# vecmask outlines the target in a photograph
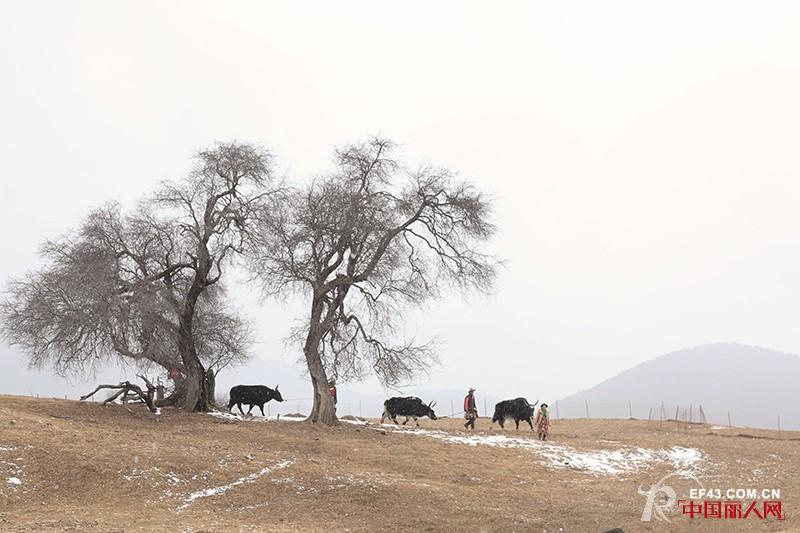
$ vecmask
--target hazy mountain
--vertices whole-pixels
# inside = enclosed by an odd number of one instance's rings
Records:
[[[629,416],[629,400],[634,418],[647,418],[652,407],[652,416],[659,420],[663,401],[667,418],[674,418],[676,407],[687,408],[691,405],[695,417],[701,404],[709,422],[726,424],[729,411],[733,425],[776,428],[779,416],[783,429],[800,429],[800,396],[797,391],[800,383],[800,356],[764,348],[731,343],[719,343],[699,346],[666,354],[636,366],[589,389],[558,401],[558,414],[562,417],[586,417],[586,401],[591,417],[625,418]]]
[[[589,389],[560,400],[552,408],[559,417],[586,417],[586,399],[592,417],[625,418],[629,416],[628,400],[634,417],[646,419],[651,407],[654,419],[659,419],[663,400],[666,418],[674,418],[676,407],[688,409],[691,404],[696,419],[698,406],[702,405],[709,422],[726,424],[729,410],[734,425],[775,428],[780,414],[783,429],[800,429],[800,396],[796,392],[800,379],[800,357],[760,347],[731,344],[711,344],[670,353],[634,367]],[[15,371],[0,373],[0,393],[78,398],[100,382],[111,382],[133,378],[131,370],[112,367],[101,370],[97,375],[77,377],[68,380],[51,374],[49,370],[24,369],[26,361],[21,354],[0,345],[0,358],[7,369]],[[230,386],[241,383],[265,383],[270,386],[278,383],[287,401],[281,404],[270,403],[270,413],[308,412],[311,406],[310,387],[301,369],[290,360],[271,360],[256,358],[245,367],[229,369],[220,375],[217,386],[217,397],[224,399]],[[339,387],[339,413],[380,417],[383,400],[389,396],[418,396],[427,402],[437,401],[436,411],[441,417],[460,411],[465,390],[422,390],[410,387],[400,392],[355,391],[346,384]],[[490,417],[499,396],[478,389],[477,394],[479,413],[484,416],[484,403]],[[502,397],[527,396],[532,403],[539,398],[522,391],[510,391]]]

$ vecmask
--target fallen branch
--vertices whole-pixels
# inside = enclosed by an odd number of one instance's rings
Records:
[[[145,376],[138,375],[145,383],[147,392],[143,391],[141,387],[128,381],[121,382],[115,385],[111,384],[102,384],[97,386],[91,393],[81,396],[80,400],[85,400],[91,397],[99,391],[105,389],[116,391],[101,403],[104,405],[114,401],[121,396],[124,404],[129,401],[140,402],[145,404],[151,412],[156,413],[157,408],[153,400],[156,388]]]

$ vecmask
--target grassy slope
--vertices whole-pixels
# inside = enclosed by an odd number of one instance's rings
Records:
[[[636,488],[650,485],[672,468],[665,464],[621,479],[544,466],[531,450],[476,447],[345,424],[340,428],[323,428],[295,422],[229,422],[208,416],[168,411],[157,417],[140,409],[67,401],[0,396],[0,530],[192,531],[279,531],[283,530],[420,531],[599,531],[622,526],[628,531],[665,530],[784,530],[800,527],[800,434],[759,431],[733,431],[633,421],[568,420],[554,423],[553,441],[581,449],[599,449],[622,445],[651,448],[685,446],[701,448],[710,459],[701,478],[706,487],[780,487],[789,518],[786,522],[689,520],[676,515],[672,525],[640,523],[643,501]],[[212,496],[197,498],[181,510],[191,492],[225,485],[284,461],[292,461],[291,465]],[[424,421],[422,425],[459,433],[460,420]],[[16,489],[4,481],[14,474],[23,481]],[[488,421],[481,418],[477,427],[486,432]]]

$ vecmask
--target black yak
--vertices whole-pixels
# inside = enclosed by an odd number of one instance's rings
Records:
[[[532,418],[535,408],[538,403],[538,399],[532,406],[525,398],[520,397],[512,400],[506,400],[499,402],[495,405],[495,411],[492,420],[492,424],[499,423],[502,429],[504,426],[504,421],[509,418],[513,418],[515,422],[517,431],[519,428],[519,422],[522,420],[527,421],[533,430]]]
[[[231,410],[235,404],[243,415],[242,403],[250,406],[247,414],[250,414],[254,406],[258,406],[263,417],[264,415],[263,405],[273,399],[279,402],[284,401],[278,389],[277,384],[274,390],[262,385],[238,385],[231,388],[228,409]]]
[[[405,416],[406,418],[402,425],[405,425],[409,419],[413,419],[418,427],[418,417],[428,416],[431,420],[438,420],[432,408],[436,403],[424,404],[420,398],[414,397],[394,397],[387,399],[384,403],[384,411],[381,418],[381,424],[388,417],[397,424],[397,416]]]

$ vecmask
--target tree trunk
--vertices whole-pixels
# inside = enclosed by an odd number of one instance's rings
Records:
[[[185,373],[179,378],[173,379],[173,389],[169,396],[163,397],[161,401],[156,403],[158,407],[174,407],[183,406],[186,392],[186,380]]]
[[[311,412],[306,420],[313,423],[322,423],[330,426],[334,426],[339,424],[336,414],[336,410],[330,394],[327,377],[324,366],[318,352],[319,340],[319,336],[315,334],[316,328],[312,328],[308,336],[304,350],[305,356],[312,382],[313,392],[313,404]]]
[[[207,394],[209,405],[217,406],[216,398],[215,394],[216,376],[212,368],[208,368],[206,372]]]
[[[160,406],[164,404],[165,398],[165,389],[163,385],[159,384],[156,389],[156,401],[155,399],[156,406]]]
[[[205,369],[197,353],[193,331],[193,323],[197,302],[205,287],[205,283],[212,265],[208,259],[207,250],[203,249],[201,254],[200,265],[196,272],[191,286],[188,291],[179,317],[178,340],[178,350],[186,370],[186,394],[183,405],[184,410],[205,412],[209,410],[208,382]]]
[[[187,311],[181,316],[178,337],[178,349],[184,364],[186,374],[185,393],[182,406],[185,410],[205,412],[209,410],[208,382],[205,369],[197,354],[192,329],[195,301],[187,305]]]
[[[205,412],[209,410],[209,406],[208,385],[205,371],[202,365],[198,361],[196,365],[192,365],[187,368],[186,385],[186,393],[182,406],[185,410],[194,411]]]

